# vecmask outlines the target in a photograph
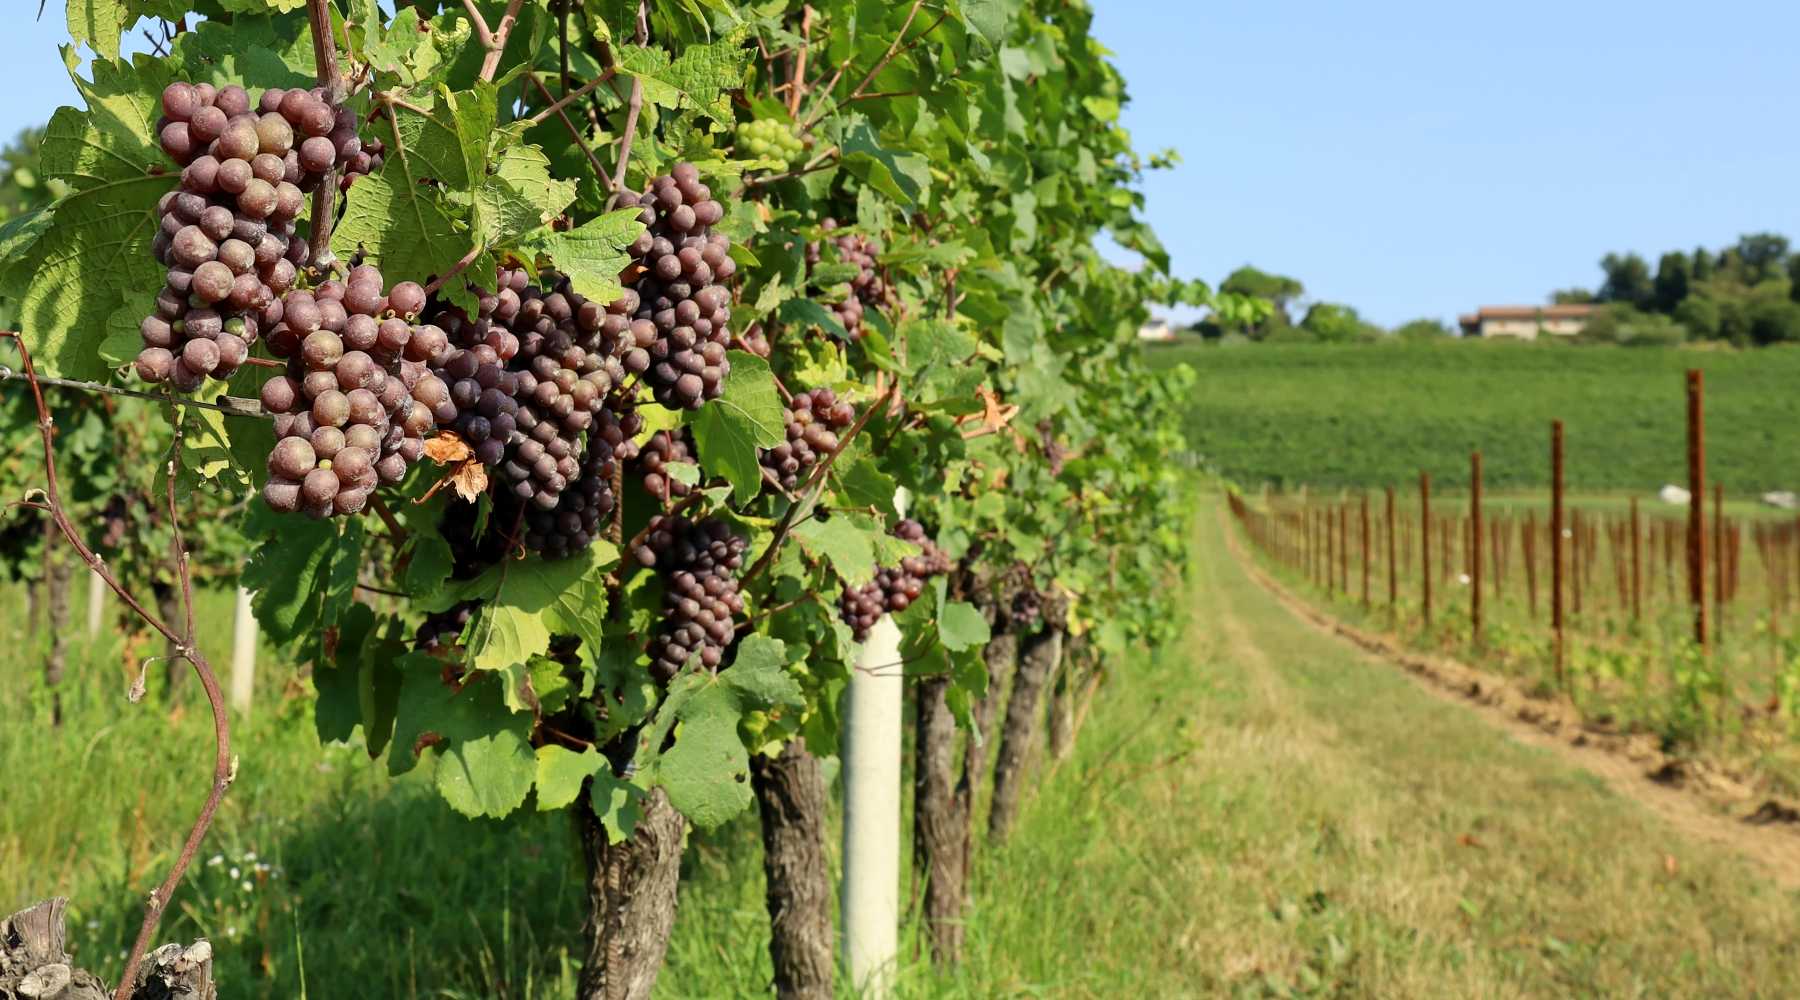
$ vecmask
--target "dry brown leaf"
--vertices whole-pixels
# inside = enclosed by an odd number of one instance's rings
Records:
[[[462,463],[450,476],[449,480],[459,496],[466,502],[473,502],[487,489],[488,479],[485,467],[478,461],[472,459]]]
[[[1668,876],[1673,877],[1677,875],[1679,870],[1677,859],[1672,855],[1665,854],[1663,858],[1663,867],[1665,872]]]
[[[1460,846],[1480,849],[1485,846],[1471,834],[1465,833],[1459,835],[1457,841]]]
[[[442,431],[427,440],[424,445],[424,454],[441,465],[463,462],[473,457],[473,452],[469,445],[453,432]]]

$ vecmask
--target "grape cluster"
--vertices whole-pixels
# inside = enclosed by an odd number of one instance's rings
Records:
[[[253,107],[249,92],[236,84],[219,88],[177,81],[163,90],[158,135],[163,150],[182,170],[178,187],[158,201],[160,228],[151,245],[157,260],[168,268],[165,288],[157,295],[154,312],[139,324],[143,347],[134,365],[141,378],[186,392],[196,389],[208,377],[228,379],[243,362],[259,332],[279,318],[276,301],[294,285],[298,269],[308,262],[308,246],[295,232],[305,193],[317,187],[325,171],[360,151],[353,114],[327,103],[317,90],[266,91]]]
[[[667,682],[696,654],[705,669],[717,669],[735,631],[734,618],[745,610],[736,575],[748,546],[747,540],[731,532],[723,521],[712,519],[695,522],[681,516],[658,515],[650,525],[644,541],[633,554],[638,563],[654,569],[664,580],[661,623],[647,646],[651,674],[658,682]]]
[[[755,159],[777,160],[790,163],[800,159],[805,151],[805,142],[795,132],[791,125],[775,119],[758,119],[738,125],[736,131],[736,146],[740,155],[747,154]]]
[[[923,591],[924,583],[932,577],[949,572],[952,567],[950,559],[928,536],[923,526],[915,520],[905,518],[895,527],[893,535],[920,547],[920,554],[903,558],[898,566],[879,569],[872,581],[859,587],[845,587],[839,603],[840,617],[851,629],[857,642],[864,641],[875,624],[884,613],[904,611]]]
[[[434,411],[450,399],[450,388],[427,367],[449,351],[447,335],[439,328],[412,324],[427,300],[419,284],[401,281],[384,295],[379,270],[365,264],[352,269],[346,282],[328,280],[312,290],[292,290],[280,300],[280,318],[268,335],[269,351],[288,361],[286,372],[266,380],[260,393],[264,410],[274,415],[277,443],[269,458],[270,479],[264,490],[265,501],[277,512],[301,511],[313,517],[358,513],[378,483],[396,483],[423,453],[424,439],[436,426]]]
[[[562,491],[554,508],[546,512],[528,504],[524,511],[524,543],[527,549],[540,553],[550,559],[564,558],[586,549],[603,531],[603,523],[617,505],[611,482],[615,465],[612,445],[601,435],[590,432],[577,478]]]
[[[668,466],[672,463],[693,463],[697,461],[694,446],[685,427],[673,431],[663,430],[655,431],[644,443],[628,442],[619,450],[628,474],[640,480],[645,490],[667,506],[671,500],[687,496],[692,488],[671,475]]]
[[[1014,565],[1003,578],[1002,593],[1010,592],[1012,597],[1008,612],[1009,620],[1014,630],[1025,631],[1033,627],[1044,613],[1044,595],[1036,586],[1028,567],[1021,563]]]
[[[828,305],[833,314],[851,338],[861,338],[863,318],[867,308],[884,306],[889,300],[889,289],[877,269],[877,256],[880,252],[879,244],[859,234],[846,234],[832,239],[840,261],[857,267],[858,271],[850,281],[851,294],[842,302]],[[820,244],[808,244],[806,257],[809,267],[816,266],[822,259]],[[820,224],[823,230],[831,232],[839,228],[836,219],[827,218]]]
[[[614,306],[629,321],[624,366],[650,388],[656,401],[670,409],[694,409],[721,394],[727,375],[731,294],[725,284],[736,272],[736,263],[729,255],[730,241],[724,234],[710,231],[724,216],[724,206],[715,200],[691,163],[679,163],[666,175],[655,178],[646,193],[621,195],[621,207],[637,207],[647,229],[629,249],[643,270]]]
[[[523,269],[500,269],[494,292],[478,289],[478,308],[473,318],[458,306],[440,306],[432,317],[446,332],[452,348],[435,371],[450,388],[446,402],[433,410],[439,424],[456,431],[471,446],[480,462],[496,471],[502,494],[543,514],[555,512],[570,483],[585,482],[583,434],[599,423],[613,422],[619,440],[636,432],[641,422],[623,391],[625,371],[618,357],[630,324],[621,312],[585,298],[561,282],[548,291],[533,285]],[[593,459],[597,468],[613,461],[611,453]],[[610,488],[604,506],[611,509]]]
[[[784,410],[787,441],[763,452],[760,457],[761,463],[786,490],[794,490],[819,459],[839,447],[837,433],[853,425],[856,416],[855,409],[848,402],[838,400],[830,388],[820,388],[796,395]]]

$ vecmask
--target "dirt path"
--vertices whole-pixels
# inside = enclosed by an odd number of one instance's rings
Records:
[[[1400,667],[1417,687],[1439,700],[1469,708],[1477,718],[1518,742],[1550,752],[1565,763],[1600,778],[1612,792],[1645,808],[1686,838],[1736,852],[1753,861],[1781,887],[1800,890],[1800,813],[1792,804],[1752,795],[1746,786],[1723,775],[1661,753],[1646,736],[1630,737],[1583,727],[1571,706],[1531,697],[1503,678],[1442,657],[1427,657],[1398,648],[1389,638],[1354,628],[1311,606],[1257,566],[1221,507],[1221,528],[1237,569],[1252,579],[1305,626],[1357,647],[1362,662],[1387,668]],[[1219,622],[1235,650],[1250,663],[1267,662],[1236,616],[1226,613]]]

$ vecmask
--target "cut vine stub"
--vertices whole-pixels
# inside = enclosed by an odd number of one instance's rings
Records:
[[[114,994],[97,975],[75,966],[66,951],[65,923],[67,899],[59,897],[36,903],[0,921],[0,996],[55,1000],[111,1000]],[[148,953],[139,969],[133,990],[127,995],[135,1000],[167,1000],[175,997],[216,1000],[217,994],[212,981],[212,947],[204,938],[191,945],[167,944]]]

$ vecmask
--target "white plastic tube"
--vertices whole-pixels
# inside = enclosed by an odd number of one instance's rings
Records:
[[[862,995],[880,1000],[890,994],[897,950],[901,816],[901,745],[903,669],[899,661],[900,631],[890,616],[884,615],[876,622],[861,650],[846,691],[843,730],[844,795],[842,916],[845,965],[853,985]]]
[[[100,574],[91,570],[88,574],[88,595],[86,619],[86,631],[90,642],[98,637],[101,629],[106,598],[108,590]]]
[[[258,626],[253,614],[250,590],[238,587],[234,620],[234,637],[229,696],[231,706],[245,717],[251,713],[254,687],[256,650],[258,635]]]

